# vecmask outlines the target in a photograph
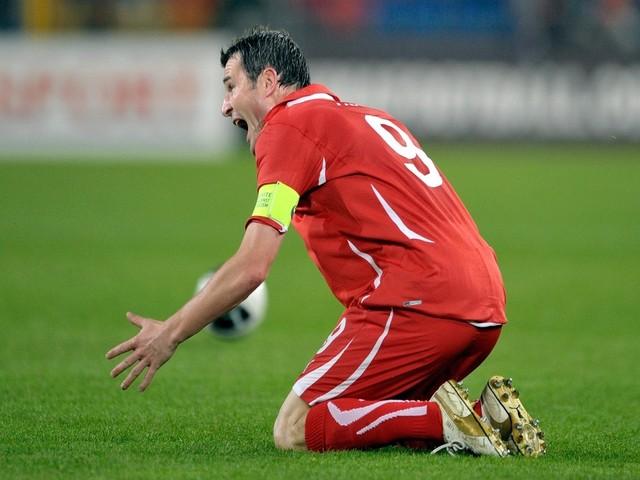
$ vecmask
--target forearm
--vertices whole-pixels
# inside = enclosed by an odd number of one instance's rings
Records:
[[[167,329],[170,340],[176,345],[187,339],[199,331],[214,319],[236,306],[263,282],[267,275],[270,267],[276,256],[283,237],[272,227],[252,222],[247,228],[239,249],[213,276],[202,291],[195,296],[171,317],[167,321]]]
[[[198,332],[214,319],[236,306],[258,287],[264,279],[266,272],[261,272],[241,258],[236,254],[220,268],[212,277],[203,289],[167,320],[171,338],[176,344],[181,343]]]

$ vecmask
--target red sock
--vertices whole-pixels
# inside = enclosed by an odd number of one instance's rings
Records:
[[[473,405],[473,410],[481,417],[483,416],[482,405],[481,401],[479,398]]]
[[[401,440],[430,440],[437,443],[442,441],[442,419],[439,407],[435,402],[390,400],[382,401],[368,401],[349,398],[340,398],[315,405],[308,412],[305,425],[305,439],[308,449],[316,451],[351,449],[386,445]]]

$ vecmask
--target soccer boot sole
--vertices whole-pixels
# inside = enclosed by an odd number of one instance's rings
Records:
[[[538,420],[533,418],[525,409],[519,397],[519,392],[513,385],[512,379],[494,375],[488,382],[483,395],[492,395],[495,402],[503,408],[510,421],[510,427],[504,432],[504,424],[491,424],[496,431],[501,431],[508,448],[514,454],[520,454],[527,457],[537,457],[546,453],[546,444],[544,440],[544,432],[540,429]],[[491,422],[491,417],[487,415]]]

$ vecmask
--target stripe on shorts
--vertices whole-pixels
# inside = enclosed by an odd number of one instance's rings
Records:
[[[353,338],[339,353],[326,363],[302,377],[294,384],[293,390],[299,397],[312,385],[325,375],[328,370],[340,359],[353,340]]]
[[[321,347],[316,353],[320,354],[330,346],[336,338],[342,334],[346,326],[346,317],[343,317],[339,323],[330,334]]]
[[[384,329],[371,350],[367,356],[358,367],[351,375],[351,376],[328,392],[312,400],[309,404],[312,405],[335,398],[340,395],[356,381],[366,370],[374,359],[389,331],[393,317],[394,312],[392,308]],[[296,394],[301,395],[295,389],[296,385],[300,382],[296,382],[294,386],[294,390]],[[315,372],[315,370],[301,379],[301,380]],[[341,356],[349,345],[338,355]],[[329,369],[327,368],[323,373],[323,375]],[[338,360],[332,359],[333,363]],[[313,383],[318,380],[316,378]]]

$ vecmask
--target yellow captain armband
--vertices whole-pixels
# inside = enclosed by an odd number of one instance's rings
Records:
[[[266,184],[259,188],[257,200],[252,216],[263,217],[274,221],[281,226],[280,232],[286,232],[289,226],[294,212],[299,200],[299,194],[293,189],[280,181],[274,184]]]

